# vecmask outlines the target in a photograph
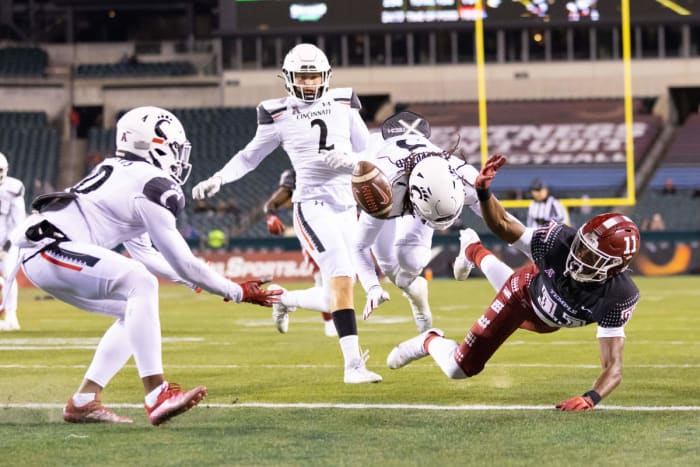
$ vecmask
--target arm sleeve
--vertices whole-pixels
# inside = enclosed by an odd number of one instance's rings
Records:
[[[380,285],[379,280],[376,274],[374,263],[371,252],[371,247],[377,239],[385,221],[374,218],[363,212],[360,215],[358,231],[358,237],[353,248],[353,255],[356,265],[358,278],[366,293],[373,286]]]
[[[353,150],[356,153],[364,151],[367,147],[369,142],[370,136],[369,130],[359,114],[359,111],[350,111],[351,119],[351,142]]]
[[[12,201],[11,210],[11,224],[8,230],[12,230],[13,229],[24,221],[26,217],[26,208],[23,194],[24,194],[23,188],[20,195],[15,197]]]
[[[211,293],[233,300],[238,303],[242,298],[242,290],[239,285],[214,272],[205,262],[195,257],[184,239],[177,230],[175,218],[169,211],[145,198],[137,198],[134,204],[137,212],[144,222],[153,244],[178,276],[186,281]]]
[[[532,256],[531,247],[533,235],[535,229],[531,228],[525,228],[524,232],[519,239],[515,241],[512,245],[524,253],[528,258],[532,260]]]
[[[159,252],[154,248],[149,235],[146,233],[124,243],[124,245],[131,257],[140,262],[153,274],[159,277],[169,280],[173,282],[182,284],[194,289],[197,287],[194,284],[181,278]]]
[[[281,142],[273,124],[260,124],[253,139],[241,150],[228,161],[216,174],[221,176],[223,183],[229,183],[239,179],[254,169],[273,151],[279,146]]]

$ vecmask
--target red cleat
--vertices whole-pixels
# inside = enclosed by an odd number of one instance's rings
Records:
[[[100,401],[96,399],[84,406],[80,407],[75,406],[71,397],[63,410],[63,415],[64,421],[72,423],[134,423],[131,418],[120,416],[114,413],[102,405]]]
[[[143,404],[152,425],[159,425],[176,416],[194,407],[206,397],[208,389],[204,386],[199,386],[188,391],[183,391],[179,385],[175,383],[168,383],[168,387],[159,395],[156,403],[153,407]]]

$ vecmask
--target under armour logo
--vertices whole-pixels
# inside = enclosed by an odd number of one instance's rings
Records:
[[[417,129],[418,126],[422,120],[420,117],[415,120],[411,124],[401,119],[398,120],[399,124],[407,131],[403,135],[415,134],[422,137],[425,137],[425,135]]]

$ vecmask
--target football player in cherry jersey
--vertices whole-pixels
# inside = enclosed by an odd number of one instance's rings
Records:
[[[430,125],[421,115],[403,110],[383,121],[381,134],[372,135],[368,148],[359,156],[363,160],[369,161],[379,168],[391,186],[391,209],[388,215],[378,219],[363,211],[360,215],[360,234],[354,246],[355,261],[358,265],[358,277],[367,294],[363,315],[366,320],[380,304],[389,299],[389,295],[381,286],[374,267],[372,252],[382,272],[401,290],[408,300],[418,330],[422,332],[432,327],[432,314],[428,299],[428,283],[421,273],[430,260],[433,231],[447,229],[458,219],[465,204],[480,216],[479,204],[473,185],[478,171],[459,157],[443,150],[429,141]],[[325,155],[328,163],[350,172],[355,169],[357,161],[341,153],[331,152]]]
[[[223,184],[236,181],[258,166],[261,161],[281,145],[287,154],[296,173],[296,188],[293,194],[294,229],[300,241],[320,268],[323,279],[325,298],[328,302],[338,334],[344,361],[344,382],[348,384],[381,382],[381,376],[367,369],[360,348],[353,299],[355,271],[350,251],[356,237],[357,225],[355,202],[351,190],[350,173],[334,169],[324,161],[323,154],[332,151],[356,153],[365,149],[369,136],[369,132],[359,113],[361,106],[359,99],[351,88],[328,89],[332,70],[325,54],[312,44],[298,44],[286,55],[282,70],[288,97],[262,101],[257,108],[257,129],[255,137],[217,172],[193,188],[192,195],[196,200],[215,195]]]
[[[591,389],[556,404],[556,408],[565,411],[589,411],[621,383],[625,335],[624,328],[640,298],[639,292],[627,269],[640,247],[640,234],[635,222],[620,213],[606,213],[594,217],[577,230],[562,224],[553,223],[539,228],[527,228],[508,214],[490,191],[490,183],[507,159],[498,153],[488,159],[476,180],[476,187],[485,223],[498,237],[512,244],[531,258],[534,263],[520,268],[507,278],[490,306],[471,328],[461,343],[445,338],[441,330],[431,329],[396,346],[387,357],[390,368],[400,368],[417,359],[430,355],[449,378],[461,379],[473,376],[482,371],[487,361],[509,336],[519,328],[541,333],[556,331],[563,327],[577,327],[596,323],[602,371],[594,382]],[[462,241],[467,258],[483,267],[487,261],[493,263],[495,257],[477,241]]]
[[[0,331],[15,331],[20,329],[17,314],[18,288],[17,283],[12,272],[18,261],[18,248],[10,243],[10,235],[14,228],[21,224],[26,216],[26,211],[24,198],[25,188],[21,180],[8,176],[9,164],[4,154],[0,153],[0,267],[2,275],[0,282],[2,289],[2,309],[0,309],[0,317],[4,317],[0,322]]]
[[[271,284],[268,289],[280,289],[284,292],[280,297],[280,301],[272,305],[272,316],[276,329],[281,333],[287,333],[289,324],[289,312],[293,312],[298,307],[321,312],[324,323],[324,332],[326,336],[331,337],[338,336],[331,315],[328,311],[328,302],[324,297],[322,277],[319,267],[313,260],[307,250],[302,249],[305,263],[311,266],[315,284],[311,288],[300,290],[286,290],[275,284]],[[266,214],[267,228],[272,235],[282,235],[285,229],[285,225],[277,215],[278,209],[292,206],[291,199],[296,186],[296,175],[293,169],[287,169],[281,174],[278,188],[265,203],[263,209]]]
[[[178,384],[164,380],[158,302],[158,276],[222,296],[226,301],[247,302],[270,306],[279,292],[260,289],[261,281],[250,281],[240,284],[229,281],[194,256],[176,227],[176,217],[184,208],[184,196],[180,186],[185,182],[191,168],[189,161],[190,146],[181,123],[171,112],[155,107],[138,107],[124,114],[116,124],[116,154],[95,167],[88,176],[66,191],[40,196],[32,204],[37,213],[29,216],[13,240],[20,248],[20,257],[25,275],[36,286],[65,302],[90,312],[113,316],[116,320],[99,342],[93,359],[78,390],[69,400],[63,411],[64,421],[79,423],[132,423],[131,419],[117,415],[102,405],[100,396],[104,388],[132,355],[145,389],[145,409],[150,422],[158,425],[198,404],[208,394],[204,385],[185,391]],[[111,250],[120,244],[124,245],[131,259]]]

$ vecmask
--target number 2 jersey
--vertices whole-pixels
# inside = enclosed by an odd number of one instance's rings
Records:
[[[578,327],[597,322],[600,328],[621,328],[629,320],[640,297],[639,290],[632,280],[629,272],[622,272],[602,283],[595,282],[583,283],[574,280],[566,273],[566,264],[571,245],[576,234],[576,230],[563,224],[551,224],[533,231],[530,247],[532,258],[539,271],[530,284],[528,288],[535,313],[548,325],[556,327]]]
[[[319,155],[323,151],[335,150],[349,153],[362,151],[366,146],[370,134],[359,113],[362,104],[351,88],[333,88],[311,104],[292,97],[266,100],[257,106],[257,131],[253,139],[242,149],[217,173],[225,183],[236,181],[255,168],[280,145],[287,154],[296,173],[296,186],[292,200],[296,202],[316,200],[339,205],[350,206],[355,205],[351,190],[350,174],[330,168]]]

